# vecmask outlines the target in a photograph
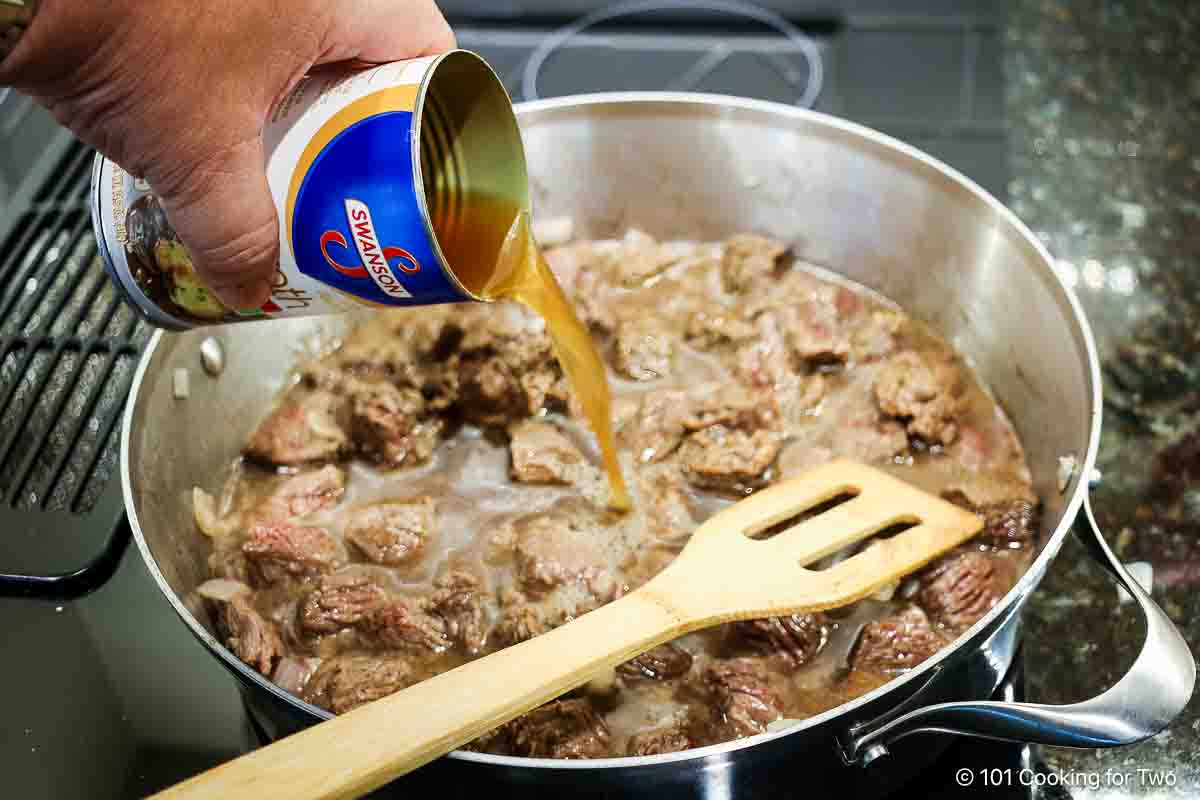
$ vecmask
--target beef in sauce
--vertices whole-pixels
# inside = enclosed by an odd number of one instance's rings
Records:
[[[469,660],[539,635],[634,590],[671,562],[699,521],[752,491],[840,456],[866,461],[982,515],[987,527],[977,538],[907,579],[902,587],[835,612],[753,620],[690,634],[619,666],[608,681],[583,687],[480,738],[470,749],[512,755],[577,758],[666,753],[761,733],[774,723],[821,713],[918,666],[981,618],[1011,588],[1034,556],[1039,508],[1020,444],[1007,418],[947,343],[882,298],[797,263],[786,245],[746,234],[722,243],[662,243],[635,231],[621,240],[568,243],[545,254],[607,359],[617,445],[636,504],[627,515],[610,510],[600,454],[538,318],[514,304],[460,305],[381,313],[350,333],[337,349],[298,368],[298,379],[250,437],[221,497],[196,491],[197,522],[213,539],[210,597],[226,644],[248,664],[310,702],[339,714]]]

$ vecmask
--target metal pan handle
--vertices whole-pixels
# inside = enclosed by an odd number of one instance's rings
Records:
[[[968,702],[937,704],[912,711],[871,730],[850,737],[843,750],[847,762],[865,765],[887,753],[890,745],[910,734],[925,731],[945,732],[991,739],[1080,748],[1113,747],[1137,742],[1162,731],[1183,709],[1192,695],[1197,669],[1189,647],[1172,622],[1117,560],[1097,528],[1090,504],[1086,499],[1072,529],[1094,560],[1135,599],[1146,620],[1146,636],[1142,650],[1128,672],[1108,690],[1090,700],[1068,705],[994,702]]]

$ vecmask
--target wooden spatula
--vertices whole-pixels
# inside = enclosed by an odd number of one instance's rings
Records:
[[[718,513],[697,528],[683,552],[658,576],[626,596],[532,640],[486,656],[251,753],[160,793],[159,798],[250,798],[254,800],[357,797],[472,740],[483,733],[582,684],[602,672],[682,634],[719,623],[833,608],[846,605],[913,571],[976,534],[983,524],[976,516],[879,471],[840,460],[761,491]],[[823,571],[803,568],[856,542],[907,523],[914,526],[875,544]],[[807,512],[811,515],[791,526],[788,522]]]

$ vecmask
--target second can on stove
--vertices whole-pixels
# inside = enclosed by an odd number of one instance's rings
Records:
[[[201,282],[186,251],[149,186],[111,161],[97,155],[92,188],[93,222],[106,268],[127,299],[154,325],[171,329],[271,318],[330,314],[362,307],[390,307],[479,300],[503,244],[504,228],[473,223],[482,215],[514,219],[527,204],[527,178],[521,140],[509,98],[494,72],[481,58],[464,50],[361,70],[308,75],[281,104],[264,131],[268,180],[279,213],[280,255],[269,301],[257,309],[229,309]]]

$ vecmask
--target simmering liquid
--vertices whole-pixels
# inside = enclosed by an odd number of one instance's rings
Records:
[[[604,364],[589,331],[579,318],[544,258],[532,232],[528,210],[475,195],[462,204],[472,212],[469,229],[462,215],[433,213],[433,223],[445,257],[464,286],[479,297],[489,300],[514,300],[529,308],[544,320],[558,359],[599,444],[609,485],[609,505],[616,510],[628,510],[632,504],[620,469],[611,422],[611,395]]]

